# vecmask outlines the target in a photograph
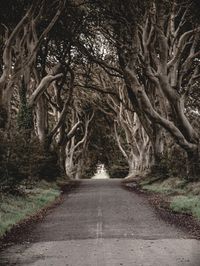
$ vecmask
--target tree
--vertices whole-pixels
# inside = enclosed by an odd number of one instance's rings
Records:
[[[104,16],[101,25],[101,30],[102,34],[113,46],[119,59],[116,73],[122,73],[125,81],[128,94],[133,107],[138,116],[140,121],[151,141],[155,154],[159,155],[159,149],[163,145],[161,136],[162,132],[162,128],[169,132],[174,142],[180,146],[187,153],[188,159],[188,175],[192,178],[196,176],[198,172],[199,158],[198,150],[199,142],[198,134],[192,126],[185,112],[184,104],[190,90],[196,83],[199,77],[199,62],[198,64],[199,53],[198,49],[199,43],[199,27],[196,21],[191,18],[191,4],[178,1],[172,1],[168,3],[165,1],[152,1],[146,2],[128,1],[127,3],[123,1],[109,1],[106,5],[101,1],[96,2]]]

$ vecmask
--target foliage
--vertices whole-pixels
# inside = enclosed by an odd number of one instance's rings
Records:
[[[58,160],[58,156],[56,152],[44,152],[40,158],[39,157],[37,163],[35,166],[33,170],[33,176],[34,176],[45,179],[45,180],[50,181],[57,180],[55,179],[62,175],[62,173]]]
[[[112,122],[109,118],[100,111],[96,111],[93,124],[92,125],[89,142],[86,161],[85,165],[86,169],[86,176],[91,177],[95,172],[98,164],[104,164],[107,171],[111,179],[112,178],[122,178],[126,176],[127,172],[127,163],[123,157],[119,149],[115,140],[113,131]]]
[[[24,130],[32,129],[33,127],[33,119],[32,108],[29,107],[27,101],[27,89],[23,78],[22,83],[22,84],[19,90],[20,102],[19,110],[17,119],[18,121],[18,127],[21,129],[26,129]]]
[[[26,129],[31,129],[33,126],[33,120],[32,109],[28,108],[27,105],[23,104],[23,106],[22,104],[19,110],[18,117],[18,124],[19,128],[22,128],[28,130]]]
[[[129,170],[128,164],[127,163],[121,155],[120,151],[117,151],[114,158],[113,157],[112,163],[108,169],[108,172],[112,179],[113,178],[123,178],[127,176],[128,176]]]
[[[170,149],[166,147],[164,153],[160,159],[160,161],[155,164],[151,167],[150,173],[147,175],[150,176],[159,177],[164,180],[170,177],[180,177],[184,179],[188,178],[187,177],[187,159],[185,153],[176,145],[170,147]]]
[[[4,128],[6,124],[7,120],[7,113],[4,107],[0,105],[0,128]]]
[[[167,32],[172,26],[167,29],[167,19],[171,22],[175,21],[175,29],[180,21],[180,33],[173,39],[168,40],[169,51],[174,56],[173,44],[178,47],[178,41],[183,33],[193,28],[193,24],[198,24],[198,16],[196,11],[199,7],[198,0],[192,1],[192,6],[182,0],[170,1],[109,0],[105,2],[101,0],[89,1],[80,4],[76,1],[60,1],[65,5],[50,31],[46,33],[37,44],[37,41],[48,26],[54,15],[59,5],[59,1],[42,1],[8,0],[7,5],[0,10],[0,72],[6,69],[2,54],[9,37],[30,6],[34,4],[32,12],[12,41],[8,48],[10,71],[2,91],[13,88],[11,100],[8,105],[11,119],[8,124],[10,132],[4,132],[0,141],[0,178],[2,186],[15,187],[23,181],[35,178],[53,179],[60,175],[59,161],[63,160],[61,150],[65,150],[64,145],[72,145],[66,136],[77,120],[84,124],[84,119],[95,110],[95,116],[92,123],[89,127],[87,139],[74,154],[73,166],[75,170],[79,162],[83,161],[82,172],[84,177],[89,177],[95,173],[97,163],[103,163],[108,171],[111,177],[124,177],[128,171],[128,166],[119,149],[114,136],[113,122],[118,114],[113,115],[113,111],[106,107],[106,101],[112,94],[108,96],[107,92],[118,93],[118,80],[126,80],[122,91],[128,90],[127,101],[137,114],[150,133],[149,137],[157,132],[152,125],[157,125],[159,119],[151,119],[151,112],[147,115],[149,108],[142,104],[139,94],[134,94],[128,77],[121,78],[126,71],[126,66],[136,66],[137,73],[135,77],[138,81],[152,104],[153,110],[169,120],[168,127],[172,124],[180,131],[186,135],[177,115],[178,108],[172,107],[178,98],[172,102],[157,95],[162,87],[156,88],[155,84],[148,77],[148,56],[150,67],[157,81],[158,76],[156,64],[153,59],[161,59],[162,52],[159,48],[160,38],[155,25],[159,16],[153,13],[163,9],[163,33]],[[178,175],[185,176],[187,169],[186,156],[174,143],[180,144],[180,139],[164,145],[165,153],[158,163],[151,168],[151,175],[158,175],[163,179]],[[30,97],[45,75],[60,72],[65,72],[64,78],[44,88],[42,103],[35,102],[31,110],[28,105]],[[193,117],[197,115],[199,107],[198,98],[198,81],[189,93],[184,92],[186,100],[186,110],[182,110],[182,116],[186,111],[192,126],[196,128],[199,119],[194,123]],[[195,50],[199,45],[199,38],[196,43],[192,35],[180,53],[180,67],[182,62],[188,62],[187,57],[193,41]],[[51,139],[49,146],[55,146],[58,152],[44,151],[34,132],[40,135],[40,139]],[[9,116],[4,108],[0,106],[0,128],[4,128]],[[194,60],[180,87],[182,91],[186,87],[187,79],[194,70],[198,60]],[[129,149],[132,140],[128,141],[119,126],[119,131],[125,152]],[[57,129],[52,138],[48,138],[51,130],[57,124],[62,113],[66,114]],[[186,6],[178,12],[175,19],[171,19],[173,3],[178,11],[179,4]],[[75,133],[75,142],[79,142],[84,135],[84,126]],[[185,142],[197,143],[195,139],[185,136]],[[102,90],[101,86],[106,90],[105,94],[96,93],[95,89]],[[164,106],[164,102],[169,102],[165,110],[159,109],[160,104]],[[172,90],[181,95],[181,91],[173,85]],[[189,9],[185,20],[181,22],[185,10]],[[144,45],[146,36],[149,41],[147,50]],[[112,82],[108,85],[102,86],[106,79]],[[72,85],[76,88],[70,95],[69,90]],[[180,78],[182,69],[175,70]],[[62,65],[62,69],[55,66],[58,62]],[[175,35],[169,32],[167,38]],[[138,135],[137,144],[142,138]],[[25,61],[32,57],[31,63]],[[64,110],[65,102],[69,107]],[[105,80],[101,81],[101,72]],[[169,136],[163,132],[163,138]],[[16,119],[19,128],[15,127]],[[155,7],[149,11],[150,5]],[[174,72],[172,67],[168,73]],[[95,78],[99,86],[95,86]],[[31,27],[30,21],[35,21]],[[85,88],[90,85],[90,91]],[[144,23],[147,18],[146,29]],[[96,65],[101,66],[100,71]],[[38,115],[40,109],[42,116]],[[134,144],[133,151],[137,148]],[[137,57],[139,50],[141,54]],[[139,37],[137,42],[137,32]],[[153,142],[153,137],[149,138]]]
[[[19,133],[15,133],[10,136],[6,136],[1,133],[2,137],[0,139],[0,183],[1,189],[5,190],[13,191],[20,185],[22,181],[26,181],[39,178],[44,178],[50,180],[54,179],[60,175],[60,170],[56,154],[50,153],[46,154],[43,149],[41,145],[36,137],[30,137],[30,131],[22,131]]]
[[[187,172],[187,161],[185,153],[176,145],[169,149],[168,150],[168,155],[166,155],[166,159],[169,171],[169,175],[172,176],[176,177],[177,176],[181,177],[186,178]]]

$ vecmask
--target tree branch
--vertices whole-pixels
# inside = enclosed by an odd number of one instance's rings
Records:
[[[29,102],[28,104],[31,109],[39,99],[40,97],[53,81],[57,80],[62,77],[63,77],[63,74],[61,73],[54,76],[55,75],[49,75],[43,78],[40,83],[38,87],[36,89],[32,94],[30,97]]]

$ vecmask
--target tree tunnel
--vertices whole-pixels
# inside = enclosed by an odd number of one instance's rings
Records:
[[[7,0],[7,6],[0,10],[0,150],[0,170],[2,182],[9,180],[13,182],[28,178],[55,178],[61,175],[70,179],[89,178],[94,174],[98,163],[104,164],[111,178],[143,176],[151,172],[161,172],[163,177],[180,174],[186,178],[194,179],[199,178],[199,127],[200,121],[199,86],[200,70],[199,65],[200,55],[199,18],[196,11],[199,7],[197,1],[188,2],[182,1],[140,1],[79,1],[73,0],[37,1]]]
[[[101,111],[96,110],[94,117],[91,123],[89,132],[88,133],[88,143],[86,146],[86,151],[82,153],[85,154],[83,161],[83,166],[82,168],[83,172],[82,177],[89,178],[93,176],[96,172],[98,165],[103,165],[111,178],[124,178],[128,173],[128,164],[125,159],[121,153],[116,141],[115,136],[113,124],[114,123],[111,117]]]

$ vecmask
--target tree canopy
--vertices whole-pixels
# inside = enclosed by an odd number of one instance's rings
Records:
[[[200,107],[199,102],[200,54],[199,50],[200,40],[199,1],[170,0],[128,1],[115,0],[103,1],[56,0],[52,1],[18,1],[7,1],[7,5],[0,10],[0,99],[1,157],[2,165],[0,171],[2,180],[8,179],[15,180],[15,165],[21,163],[21,175],[25,178],[52,176],[45,171],[50,165],[55,171],[54,176],[64,174],[70,179],[91,177],[98,163],[104,163],[112,177],[144,175],[153,171],[165,171],[164,177],[169,173],[176,175],[180,172],[186,178],[194,179],[199,178],[199,127]],[[30,148],[32,156],[26,166],[25,159],[19,159],[19,151],[24,152]],[[40,169],[35,171],[34,162],[39,162]]]

